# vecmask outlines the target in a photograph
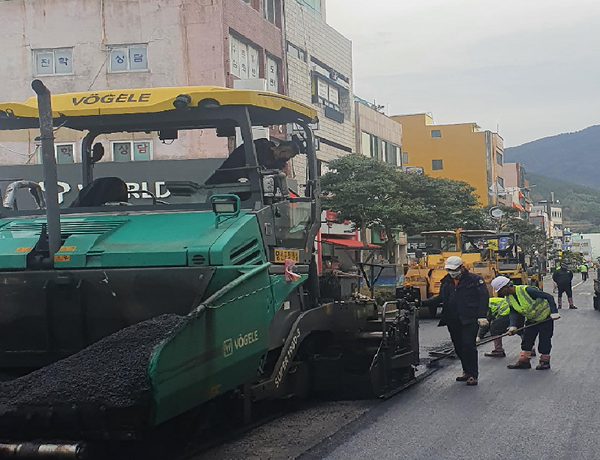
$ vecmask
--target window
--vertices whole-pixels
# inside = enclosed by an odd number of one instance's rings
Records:
[[[401,151],[400,147],[397,146],[393,144],[389,144],[391,145],[392,152],[392,156],[393,160],[390,163],[396,166],[401,166],[402,164]]]
[[[389,145],[386,141],[382,140],[381,143],[381,161],[385,162],[389,162]]]
[[[318,16],[321,16],[321,0],[297,0],[297,2],[303,5],[312,13]]]
[[[369,133],[362,131],[361,135],[362,153],[364,155],[368,157],[373,157],[373,154],[371,146],[371,136]]]
[[[148,70],[147,45],[124,45],[126,46],[112,47],[109,51],[109,72],[112,73],[136,71],[143,71]]]
[[[229,35],[230,51],[230,73],[236,77],[242,79],[253,79],[260,78],[259,65],[259,52],[258,48],[243,42],[231,35]]]
[[[279,83],[279,66],[278,62],[270,57],[267,57],[267,74],[268,90],[274,93],[278,93]]]
[[[34,50],[34,72],[36,76],[49,75],[68,75],[73,73],[73,66],[72,58],[73,48],[63,48],[61,49],[39,50]]]
[[[504,180],[503,178],[498,176],[497,179],[497,183],[499,187],[504,187]]]
[[[313,86],[313,101],[340,112],[340,96],[338,87],[328,83],[323,79],[316,77],[315,76]]]
[[[306,62],[306,52],[300,48],[294,45],[289,42],[287,42],[287,52],[292,56],[305,62]]]
[[[380,160],[389,164],[397,166],[401,166],[401,161],[400,148],[394,144],[384,140],[381,140],[381,155]]]
[[[55,151],[55,158],[57,164],[71,164],[76,162],[75,154],[75,143],[57,143],[54,145]],[[39,144],[36,145],[39,150],[39,160],[40,164],[43,163],[42,152]]]
[[[275,10],[276,0],[263,0],[263,15],[265,19],[266,19],[273,24],[275,24],[276,18]]]
[[[503,166],[503,154],[498,151],[496,153],[497,164],[501,166]]]
[[[362,151],[363,155],[373,158],[379,158],[379,151],[380,150],[379,146],[380,142],[378,137],[363,131],[362,134]]]
[[[432,160],[432,170],[443,170],[443,160],[439,159],[441,160]]]
[[[113,161],[119,162],[138,161],[144,161],[151,160],[151,149],[152,145],[151,141],[118,141],[112,143],[112,149]]]
[[[442,137],[441,132],[441,130],[431,130],[431,138],[440,138]]]
[[[406,152],[402,152],[402,165],[407,165],[409,161],[408,158],[408,153]]]
[[[69,164],[75,162],[75,143],[63,143],[61,144],[55,144],[55,152],[56,162],[59,164]]]

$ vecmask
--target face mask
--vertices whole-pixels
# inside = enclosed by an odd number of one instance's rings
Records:
[[[461,270],[447,270],[448,274],[454,279],[458,279],[462,273]]]

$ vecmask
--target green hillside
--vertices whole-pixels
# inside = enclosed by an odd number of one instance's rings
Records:
[[[570,227],[572,231],[588,233],[593,232],[600,232],[600,190],[528,172],[527,177],[531,184],[536,186],[531,189],[531,196],[534,201],[549,199],[551,191],[555,193],[555,197],[563,206],[563,218],[565,227]]]
[[[517,162],[523,164],[527,171],[538,174],[600,189],[600,164],[598,160],[600,156],[600,125],[596,125],[574,133],[566,133],[540,139],[515,147],[505,149],[505,161],[510,162]]]

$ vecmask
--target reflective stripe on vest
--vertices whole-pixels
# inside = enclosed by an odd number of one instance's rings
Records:
[[[550,313],[550,307],[548,301],[544,299],[538,299],[534,300],[526,291],[528,286],[524,285],[517,285],[515,295],[510,295],[509,297],[510,306],[517,312],[524,316],[528,320],[534,322],[538,322],[547,318]]]
[[[508,315],[510,311],[510,307],[508,302],[505,298],[497,297],[491,297],[489,300],[489,308],[491,312],[492,317],[495,318]]]

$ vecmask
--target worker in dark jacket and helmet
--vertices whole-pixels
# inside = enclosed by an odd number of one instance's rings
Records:
[[[478,355],[476,345],[476,340],[479,327],[488,326],[487,316],[489,294],[484,280],[478,275],[469,272],[463,265],[462,258],[453,255],[446,260],[445,268],[448,273],[441,281],[440,291],[438,296],[426,300],[422,303],[424,307],[433,307],[443,303],[442,317],[439,326],[447,326],[457,355],[461,361],[464,374],[456,378],[457,381],[465,382],[470,386],[478,385]]]

